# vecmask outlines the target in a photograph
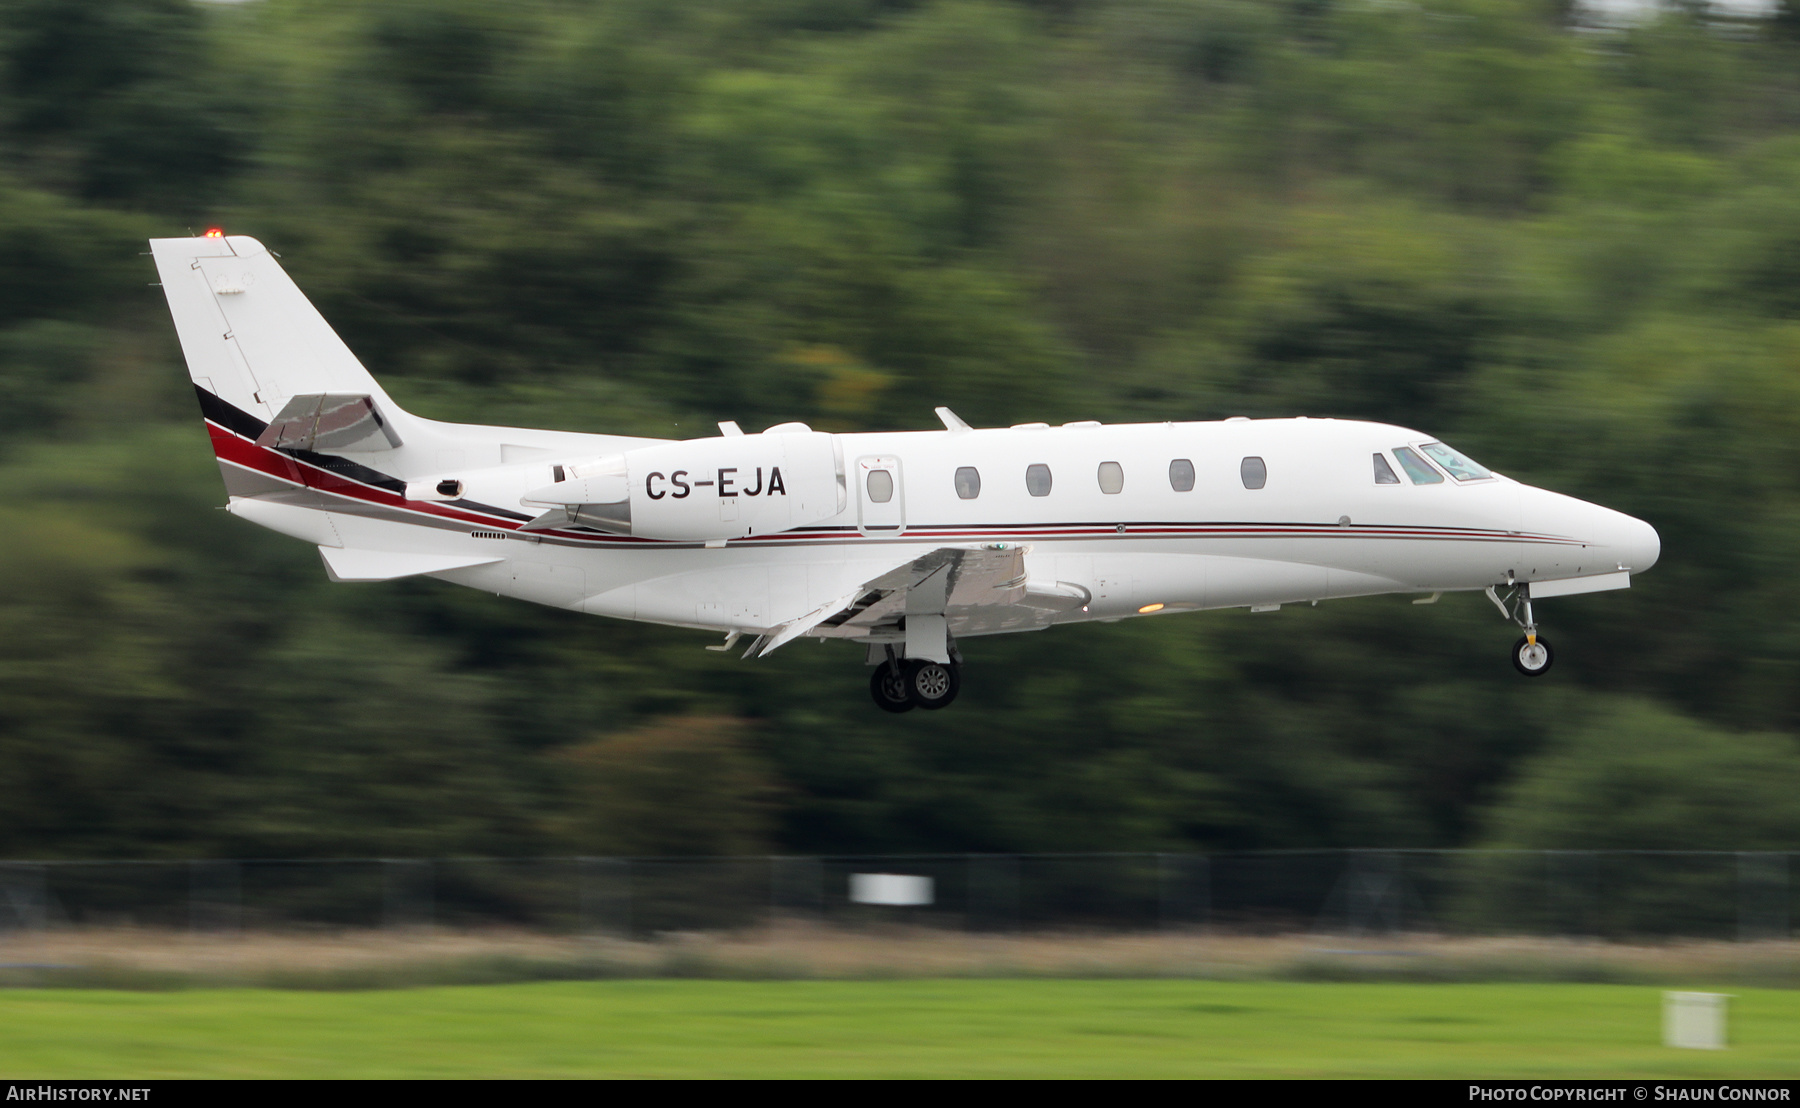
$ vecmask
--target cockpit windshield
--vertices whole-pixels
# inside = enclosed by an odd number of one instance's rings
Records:
[[[1394,454],[1413,483],[1417,485],[1442,483],[1443,477],[1424,460],[1408,448],[1403,446],[1394,448]]]
[[[1491,472],[1455,450],[1440,442],[1422,444],[1421,449],[1440,466],[1458,481],[1467,481],[1487,479],[1493,476]]]

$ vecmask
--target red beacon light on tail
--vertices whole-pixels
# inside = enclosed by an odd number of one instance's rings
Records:
[[[205,232],[204,237],[211,238],[223,238],[224,234],[223,229],[216,227],[210,227]]]

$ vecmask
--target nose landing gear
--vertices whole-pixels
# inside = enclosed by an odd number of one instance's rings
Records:
[[[1486,595],[1500,610],[1504,617],[1516,623],[1526,633],[1512,649],[1512,664],[1519,673],[1532,677],[1541,676],[1549,670],[1554,660],[1554,652],[1547,640],[1538,635],[1531,603],[1529,584],[1519,584],[1503,599],[1493,585],[1486,588]]]
[[[1554,654],[1547,640],[1533,636],[1522,637],[1514,646],[1512,660],[1515,668],[1522,674],[1529,676],[1540,676],[1548,670],[1553,662]]]

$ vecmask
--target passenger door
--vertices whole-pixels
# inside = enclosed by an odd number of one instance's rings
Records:
[[[900,459],[892,456],[869,456],[857,459],[857,482],[859,510],[859,530],[864,534],[901,534],[905,528],[904,497]]]

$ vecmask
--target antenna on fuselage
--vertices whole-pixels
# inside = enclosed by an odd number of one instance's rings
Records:
[[[953,432],[973,430],[971,426],[947,407],[939,406],[933,410],[943,423],[946,429]]]

